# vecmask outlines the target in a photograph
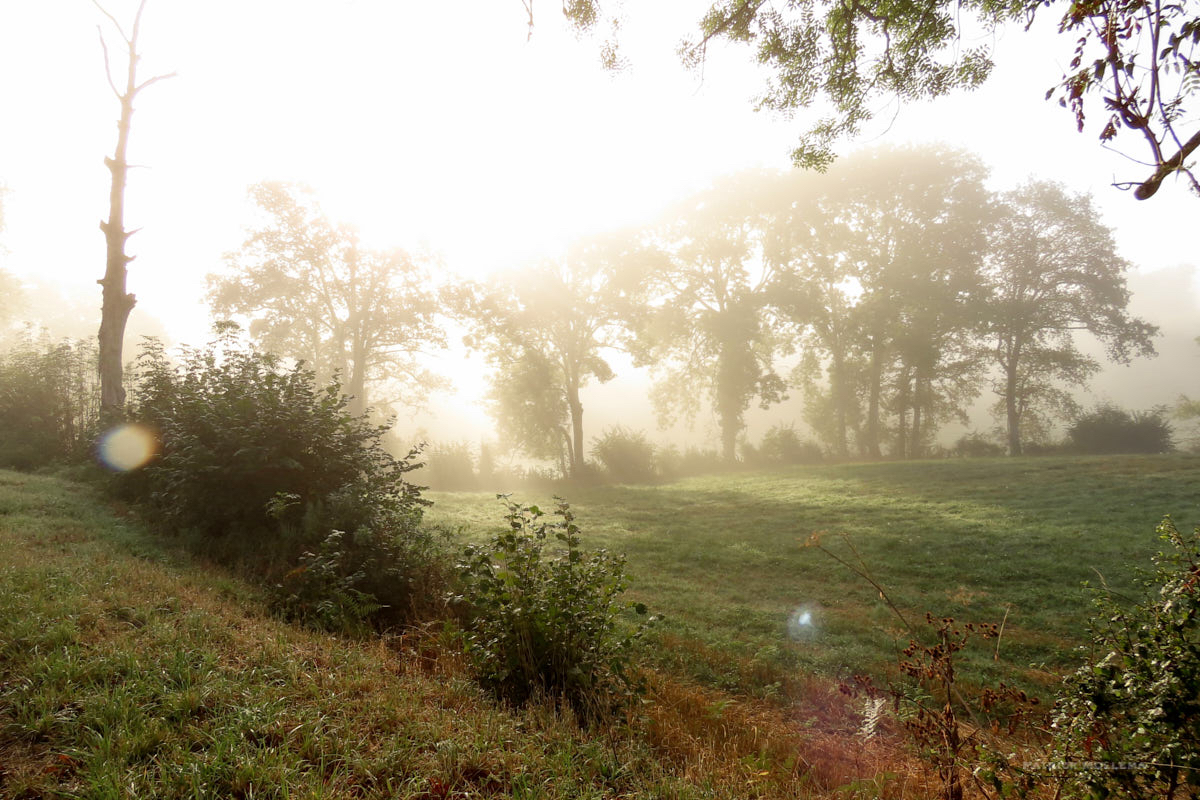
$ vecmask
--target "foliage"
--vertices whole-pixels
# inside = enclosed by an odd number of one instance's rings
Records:
[[[543,521],[544,513],[537,505],[523,506],[499,495],[505,504],[508,529],[494,537],[487,546],[467,546],[460,569],[463,589],[453,600],[462,607],[466,620],[466,650],[481,684],[500,698],[518,705],[541,695],[557,696],[569,704],[583,721],[601,719],[627,704],[642,691],[633,666],[631,648],[644,626],[629,627],[623,618],[629,609],[645,616],[646,606],[619,600],[628,585],[624,558],[601,550],[587,553],[582,549],[580,530],[566,501],[558,500],[554,522]]]
[[[1068,429],[1069,444],[1076,452],[1092,454],[1137,453],[1164,453],[1173,450],[1172,430],[1168,420],[1166,407],[1159,407],[1146,411],[1129,412],[1110,404],[1099,406],[1093,411],[1080,417]]]
[[[1091,643],[1084,665],[1068,676],[1056,702],[1054,728],[1058,749],[1068,780],[1090,798],[1194,797],[1200,788],[1196,775],[1200,774],[1200,527],[1190,536],[1182,535],[1168,516],[1157,528],[1165,549],[1154,556],[1154,573],[1144,578],[1144,597],[1130,606],[1108,591],[1098,592],[1095,599],[1097,613],[1092,622]]]
[[[753,47],[771,75],[758,107],[788,113],[818,104],[828,112],[803,134],[792,156],[797,165],[824,170],[833,160],[836,141],[856,134],[892,101],[913,102],[983,85],[993,67],[985,33],[1006,22],[1020,21],[1032,27],[1035,16],[1062,12],[1057,25],[1064,47],[1073,47],[1066,73],[1046,95],[1071,111],[1081,132],[1085,124],[1085,107],[1093,102],[1104,114],[1098,138],[1107,145],[1126,129],[1142,139],[1143,157],[1134,159],[1154,168],[1148,179],[1118,185],[1135,186],[1140,200],[1153,195],[1165,177],[1180,171],[1196,191],[1200,189],[1187,158],[1200,144],[1200,132],[1185,107],[1200,89],[1197,49],[1200,44],[1200,18],[1184,3],[1113,2],[1073,3],[1024,0],[905,0],[884,5],[807,0],[779,4],[756,0],[715,0],[699,24],[699,36],[679,47],[685,64],[701,67],[710,43],[723,39]],[[599,0],[578,0],[594,16]]]
[[[88,456],[97,430],[99,403],[97,376],[97,349],[94,341],[54,342],[45,333],[36,339],[29,328],[9,351],[0,356],[0,466],[28,470],[57,461],[82,459]]]
[[[436,321],[440,301],[428,287],[428,276],[418,262],[405,250],[377,251],[360,246],[355,230],[329,221],[308,189],[272,181],[251,186],[250,194],[267,218],[227,260],[233,273],[208,276],[208,299],[216,315],[249,317],[249,333],[256,343],[268,352],[305,361],[323,383],[340,377],[352,399],[348,407],[356,415],[367,410],[367,386],[387,380],[399,381],[406,404],[419,406],[429,390],[445,383],[423,368],[415,357],[427,347],[445,347],[445,334]]]
[[[1009,453],[1022,454],[1023,429],[1044,430],[1052,417],[1073,415],[1077,404],[1063,385],[1081,385],[1100,368],[1095,360],[1079,352],[1072,337],[1075,330],[1087,330],[1106,345],[1110,360],[1127,364],[1133,355],[1152,356],[1158,328],[1128,314],[1129,293],[1123,276],[1130,264],[1117,255],[1111,229],[1101,224],[1089,196],[1069,194],[1060,184],[1031,182],[1000,197],[1001,215],[992,232],[987,274],[989,300],[985,308],[988,350],[1002,374],[992,387],[999,397],[995,410],[1006,422]]]
[[[658,476],[656,465],[655,449],[643,432],[630,430],[621,426],[615,426],[608,429],[592,444],[592,455],[602,466],[608,478],[615,482],[633,484],[654,482]]]
[[[387,426],[375,426],[347,412],[347,400],[336,383],[318,390],[312,373],[301,365],[285,368],[277,357],[252,350],[239,340],[236,326],[222,326],[219,337],[202,349],[183,348],[179,366],[172,364],[160,342],[148,340],[139,356],[133,417],[159,433],[161,455],[123,483],[136,498],[147,502],[162,522],[175,529],[192,529],[206,536],[276,535],[286,526],[299,526],[305,515],[320,511],[329,529],[352,531],[367,523],[377,507],[413,521],[419,520],[423,503],[418,488],[405,481],[405,474],[416,468],[415,452],[400,461],[393,458],[379,444]],[[281,509],[280,496],[290,499]]]
[[[723,473],[728,472],[731,467],[730,463],[722,457],[721,453],[714,449],[689,446],[681,450],[676,445],[668,445],[660,448],[657,454],[658,473],[663,479],[669,481],[687,477]]]

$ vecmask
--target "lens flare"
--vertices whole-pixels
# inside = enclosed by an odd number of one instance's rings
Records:
[[[818,609],[806,603],[795,609],[788,620],[788,636],[795,641],[811,641],[819,634],[819,616]]]
[[[98,450],[100,460],[112,469],[119,471],[131,471],[144,465],[157,453],[157,440],[153,432],[142,426],[131,424],[123,424],[108,431],[100,439]]]

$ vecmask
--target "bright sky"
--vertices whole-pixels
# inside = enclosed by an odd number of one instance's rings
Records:
[[[580,42],[563,28],[555,0],[538,0],[538,26],[529,42],[519,0],[459,0],[453,3],[381,0],[150,0],[143,19],[141,76],[179,73],[139,95],[130,149],[130,162],[148,166],[131,174],[126,227],[144,229],[130,240],[130,290],[139,296],[139,308],[162,319],[174,339],[204,340],[209,322],[202,301],[204,274],[222,268],[222,254],[239,246],[249,214],[245,187],[266,179],[312,184],[332,218],[357,224],[369,243],[433,250],[457,273],[478,274],[556,249],[575,236],[643,219],[717,175],[755,166],[783,167],[802,123],[753,112],[751,101],[761,85],[746,49],[714,52],[701,82],[677,64],[675,44],[693,30],[708,1],[627,2],[621,41],[633,65],[618,77],[598,67],[596,42]],[[96,291],[97,319],[105,243],[96,222],[107,213],[108,173],[101,160],[114,149],[118,105],[105,81],[96,25],[106,32],[117,72],[123,68],[118,39],[88,0],[11,0],[0,5],[0,182],[8,184],[4,266],[18,275],[47,277]],[[1070,55],[1070,42],[1047,34],[1029,36],[1014,27],[999,38],[1000,69],[985,91],[903,111],[889,130],[881,122],[861,143],[941,140],[978,152],[992,167],[997,188],[1014,185],[1031,174],[1094,193],[1128,258],[1145,271],[1195,262],[1193,226],[1200,203],[1170,184],[1146,204],[1108,186],[1112,180],[1143,177],[1146,170],[1102,150],[1092,134],[1076,135],[1069,113],[1041,99]],[[109,0],[104,4],[118,19],[131,20],[137,0]]]

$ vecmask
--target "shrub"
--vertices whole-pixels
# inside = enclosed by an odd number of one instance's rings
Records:
[[[764,435],[757,453],[764,463],[778,465],[807,464],[818,463],[823,460],[823,454],[820,447],[811,441],[805,440],[797,433],[792,425],[777,424],[771,427]]]
[[[1125,609],[1108,592],[1097,593],[1090,648],[1083,666],[1067,678],[1055,706],[1055,739],[1068,780],[1090,797],[1139,798],[1195,797],[1200,790],[1200,612],[1200,527],[1185,538],[1167,517],[1157,531],[1168,548],[1154,557],[1155,571],[1143,581],[1147,593],[1141,602]]]
[[[644,433],[632,431],[621,426],[616,426],[608,429],[593,443],[592,454],[600,463],[609,479],[619,483],[651,483],[657,479],[654,447],[647,439]]]
[[[1079,418],[1068,430],[1069,443],[1076,452],[1089,454],[1150,453],[1163,453],[1173,449],[1172,430],[1166,417],[1167,407],[1157,407],[1148,411],[1131,413],[1112,405],[1101,405],[1092,412]]]
[[[478,487],[479,482],[476,476],[473,457],[470,444],[466,441],[441,443],[425,452],[426,475],[425,481],[432,489],[449,491],[472,490]]]
[[[997,457],[1005,454],[1005,448],[1001,445],[979,433],[968,433],[959,438],[952,449],[953,455],[960,457]]]
[[[678,448],[672,445],[661,449],[658,455],[659,473],[663,479],[672,480],[679,478],[710,474],[717,474],[730,471],[731,466],[716,450],[690,447],[681,452]]]
[[[252,351],[237,340],[236,329],[223,329],[219,338],[202,350],[184,349],[180,366],[171,365],[160,342],[149,340],[138,357],[138,372],[130,412],[133,418],[158,432],[162,453],[124,483],[135,499],[146,501],[162,523],[176,529],[191,530],[207,536],[272,534],[284,526],[297,527],[304,516],[320,508],[325,529],[353,530],[367,522],[372,506],[381,504],[419,520],[422,504],[418,489],[404,480],[404,474],[418,467],[414,453],[397,461],[380,444],[387,426],[375,426],[346,412],[347,399],[336,384],[318,390],[312,373],[299,365],[285,369],[277,357]],[[270,515],[267,506],[282,495],[293,499]]]
[[[645,616],[646,606],[621,602],[620,597],[627,586],[624,558],[601,550],[585,554],[580,543],[580,531],[566,502],[558,500],[554,522],[546,521],[539,506],[522,506],[498,494],[505,506],[508,528],[485,546],[467,546],[460,569],[462,592],[453,599],[465,613],[465,645],[479,682],[499,698],[517,705],[543,694],[567,701],[581,720],[591,721],[617,711],[642,691],[632,669],[631,647],[644,625],[627,626],[622,619],[628,609]]]
[[[81,460],[89,455],[98,417],[97,350],[94,341],[54,342],[45,335],[35,339],[28,328],[15,346],[0,358],[0,466],[26,470],[44,466],[56,461]]]
[[[233,328],[223,328],[218,339],[202,350],[186,349],[179,366],[171,365],[160,343],[151,340],[141,352],[130,411],[134,419],[158,433],[161,453],[143,468],[117,477],[116,489],[144,506],[161,526],[190,534],[195,545],[221,560],[234,561],[277,584],[276,607],[287,616],[307,619],[338,629],[366,622],[384,626],[405,620],[426,609],[429,598],[442,594],[443,557],[433,533],[421,527],[424,501],[419,488],[404,479],[417,466],[417,450],[395,460],[381,445],[386,426],[375,426],[346,412],[347,399],[335,384],[319,390],[303,365],[286,368],[274,356],[258,353],[240,343]]]

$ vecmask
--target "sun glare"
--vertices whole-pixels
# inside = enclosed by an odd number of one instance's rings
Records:
[[[104,434],[99,443],[99,458],[107,466],[116,471],[131,471],[145,465],[157,452],[158,444],[156,436],[148,429],[142,426],[131,424],[125,424],[116,427]]]

